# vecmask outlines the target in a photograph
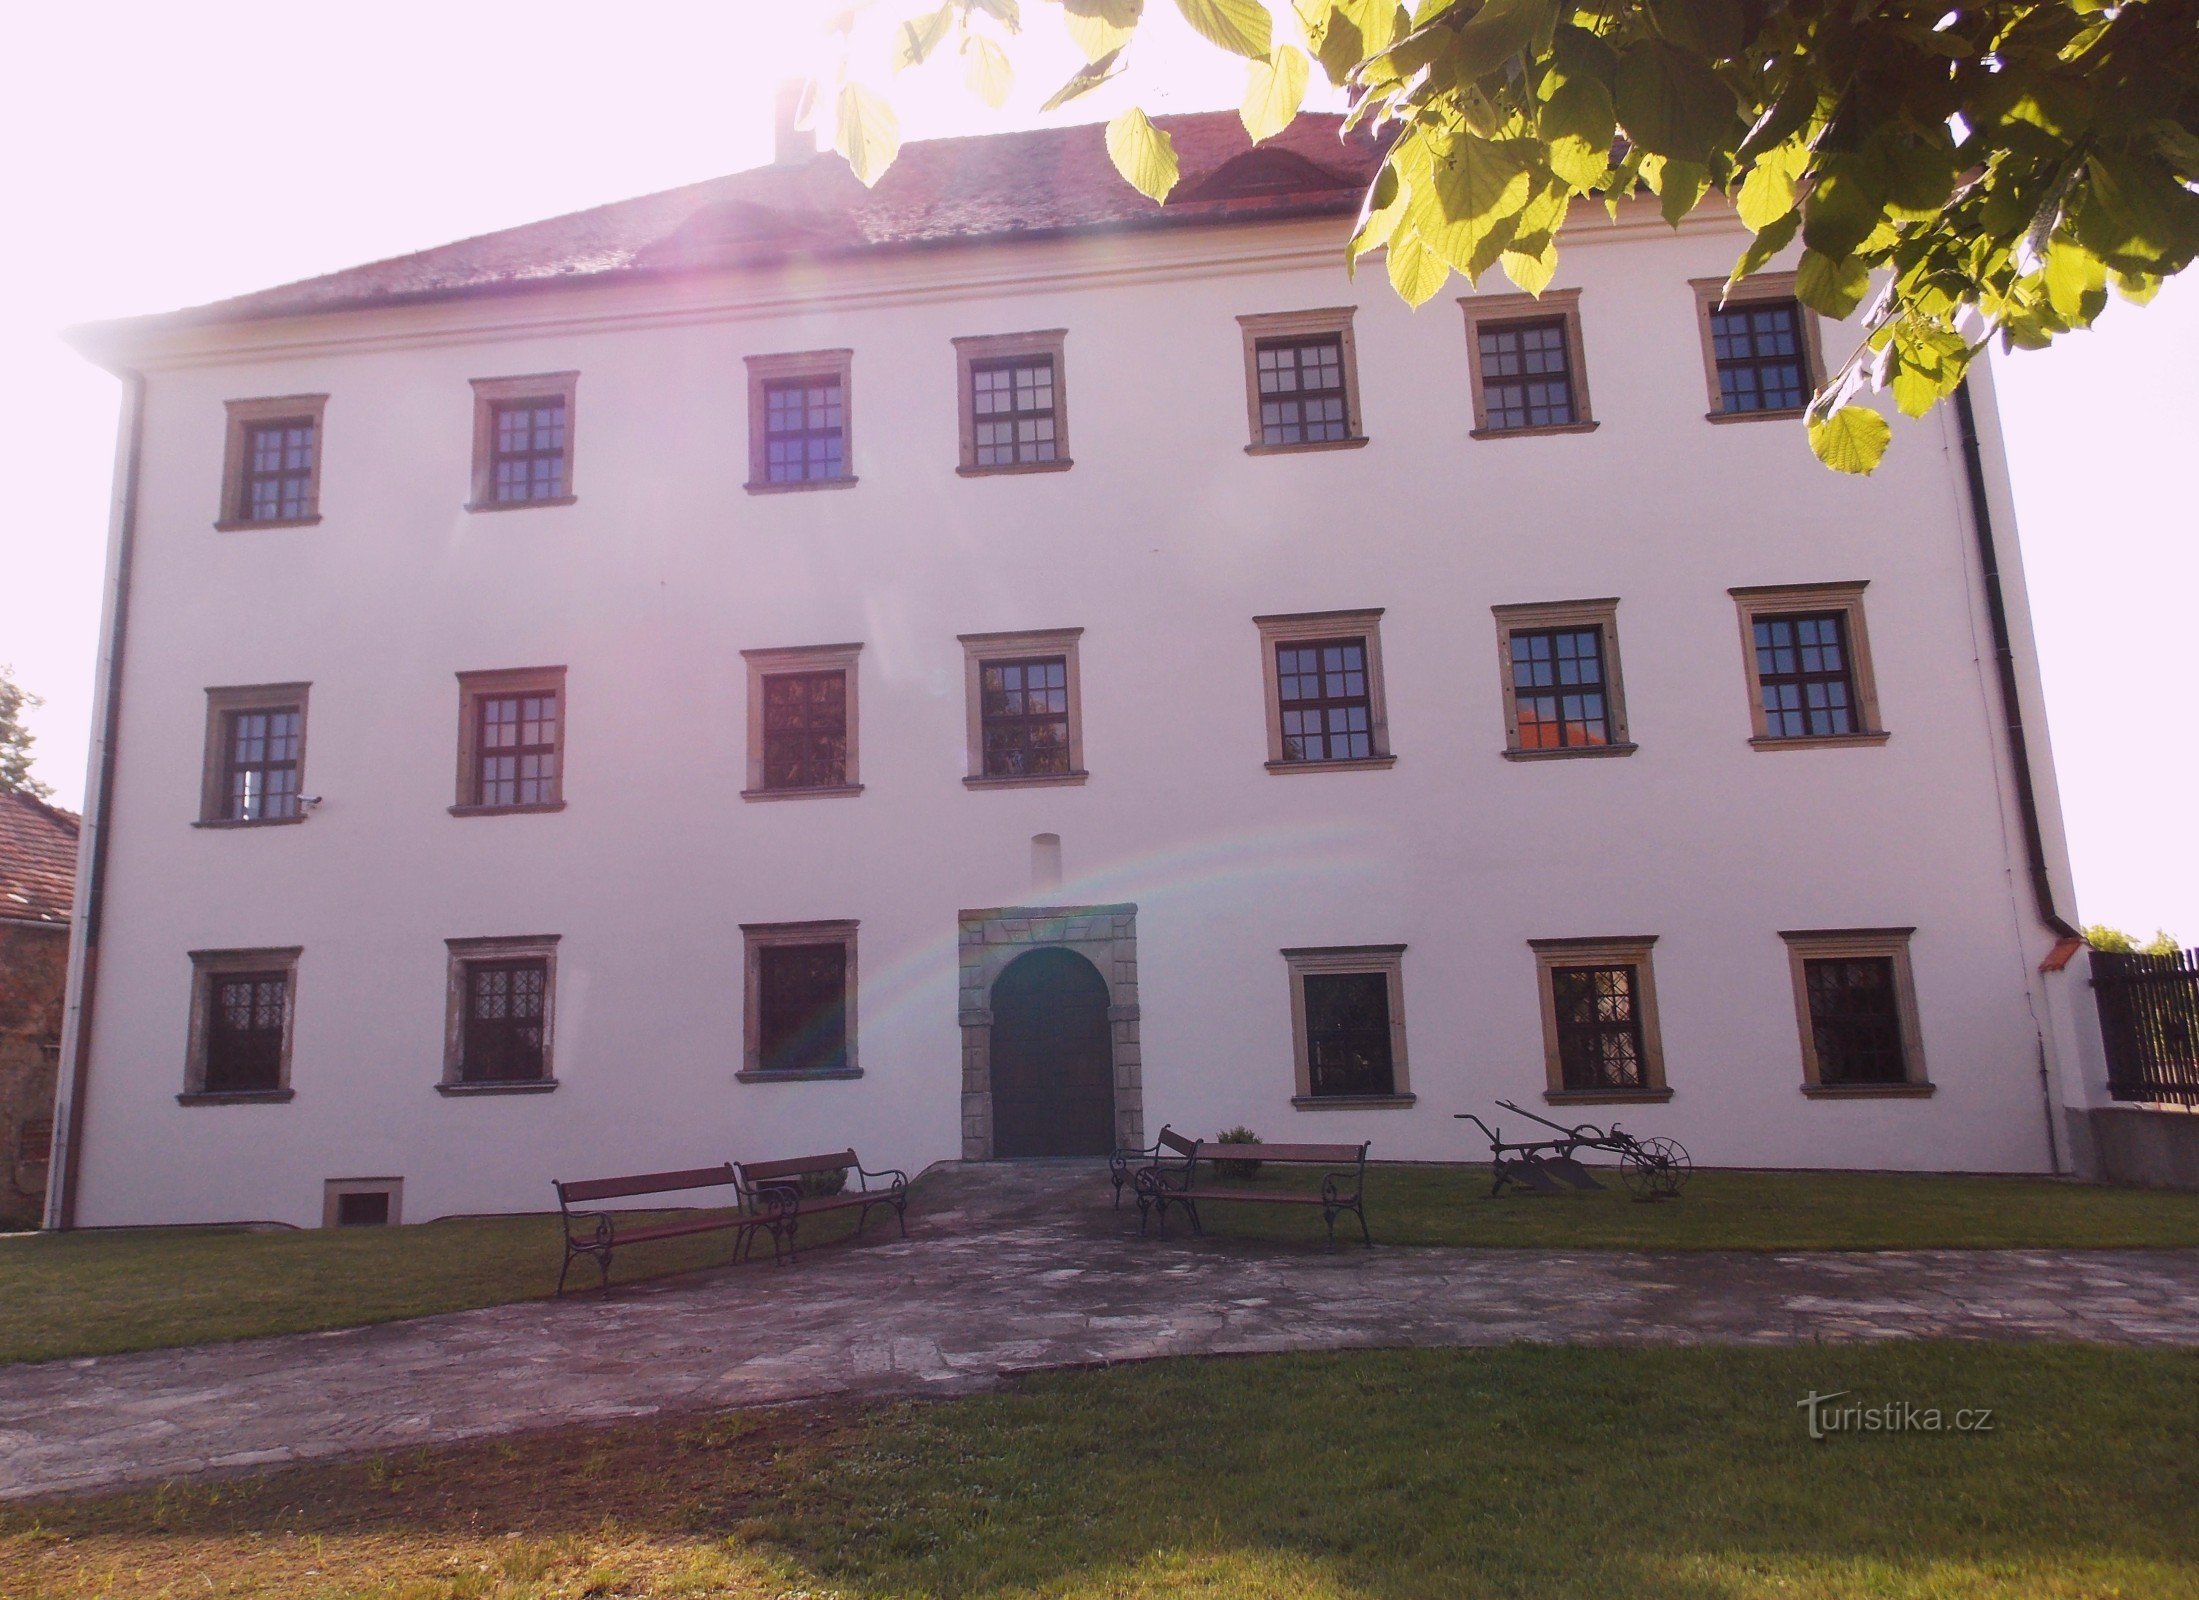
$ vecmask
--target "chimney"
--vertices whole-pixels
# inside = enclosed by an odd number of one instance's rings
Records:
[[[776,88],[774,107],[774,165],[796,167],[807,165],[816,155],[815,132],[801,126],[806,101],[810,95],[812,86],[803,79],[782,80]]]

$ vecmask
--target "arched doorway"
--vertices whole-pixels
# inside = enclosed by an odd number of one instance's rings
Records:
[[[990,1084],[992,1105],[992,1153],[998,1157],[1107,1155],[1113,1147],[1115,1113],[1108,985],[1091,962],[1072,950],[1057,947],[1034,949],[1016,959],[999,975],[991,994]]]

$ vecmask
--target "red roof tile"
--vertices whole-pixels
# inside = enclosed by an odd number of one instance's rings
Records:
[[[806,163],[770,166],[502,231],[189,310],[86,331],[227,322],[330,312],[482,293],[737,266],[780,259],[1105,229],[1164,227],[1352,212],[1379,162],[1381,144],[1363,131],[1345,135],[1335,115],[1303,115],[1285,133],[1254,149],[1233,111],[1157,118],[1175,141],[1182,179],[1166,205],[1157,207],[1122,180],[1107,158],[1102,126],[1091,124],[911,143],[876,187],[865,190],[838,155],[820,154]]]
[[[70,919],[74,891],[80,819],[75,815],[21,793],[0,793],[0,920],[67,923]]]

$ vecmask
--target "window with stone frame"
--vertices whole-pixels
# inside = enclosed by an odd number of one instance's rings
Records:
[[[749,381],[750,443],[749,492],[766,493],[849,486],[854,483],[851,455],[852,350],[838,349],[749,356],[746,360]]]
[[[1569,426],[1576,421],[1566,322],[1562,317],[1490,324],[1479,327],[1476,356],[1479,363],[1485,412],[1482,428],[1495,433]]]
[[[838,787],[847,784],[848,724],[847,671],[841,670],[765,674],[762,681],[764,788],[778,790]]]
[[[1289,972],[1296,1072],[1294,1103],[1303,1110],[1327,1104],[1400,1105],[1412,1102],[1406,1071],[1402,1006],[1402,945],[1290,949],[1283,952]]]
[[[746,971],[743,1064],[739,1076],[745,1081],[858,1076],[855,1044],[856,922],[838,921],[743,925]]]
[[[1539,939],[1530,941],[1538,964],[1549,1098],[1592,1100],[1667,1099],[1652,968],[1653,935],[1623,937]]]
[[[459,673],[461,714],[459,790],[454,812],[462,815],[551,810],[563,806],[565,670],[555,667]]]
[[[506,959],[478,959],[465,962],[465,993],[458,1081],[462,1083],[498,1083],[541,1080],[548,1075],[546,1052],[550,967],[544,956]]]
[[[1067,775],[1071,770],[1068,664],[1065,655],[983,661],[980,667],[981,722],[983,743],[983,774],[988,777]]]
[[[1912,928],[1789,931],[1780,935],[1788,946],[1804,1065],[1803,1094],[1815,1096],[1923,1095],[1933,1092],[1926,1075],[1909,949]]]
[[[1260,408],[1260,443],[1269,447],[1342,442],[1352,436],[1342,336],[1338,333],[1283,339],[1260,339],[1255,344],[1255,369]]]
[[[303,819],[302,794],[308,685],[300,683],[208,689],[208,721],[199,822],[203,825],[247,825],[297,822]]]
[[[1508,636],[1517,749],[1530,751],[1603,746],[1612,743],[1601,628],[1513,629]]]
[[[569,504],[573,499],[573,453],[577,372],[473,380],[476,401],[473,511]]]
[[[1253,619],[1262,636],[1268,719],[1269,771],[1274,772],[1346,770],[1391,766],[1379,641],[1380,609],[1264,616]]]
[[[1065,331],[1057,329],[1017,334],[958,337],[953,341],[957,351],[962,475],[1066,470],[1070,465],[1065,388]]]
[[[1739,608],[1751,705],[1752,743],[1763,749],[1883,743],[1888,738],[1881,721],[1864,620],[1864,582],[1742,587],[1731,590]]]
[[[328,395],[312,394],[228,402],[222,497],[216,527],[229,531],[308,524],[318,522],[322,427]]]
[[[1792,417],[1805,409],[1824,373],[1817,317],[1795,297],[1795,273],[1757,273],[1735,286],[1717,278],[1690,280],[1696,299],[1712,422],[1743,422],[1760,418]]]
[[[193,951],[189,1041],[182,1101],[186,1105],[241,1101],[270,1101],[291,1099],[290,1072],[298,947]]]

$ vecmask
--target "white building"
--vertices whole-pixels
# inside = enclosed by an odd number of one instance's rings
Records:
[[[1341,235],[1374,156],[1316,117],[1255,152],[1225,115],[1172,119],[1186,180],[1160,209],[1115,178],[1095,126],[912,146],[874,192],[831,157],[808,158],[199,309],[86,331],[85,348],[132,381],[118,486],[108,669],[80,898],[56,1218],[76,1225],[334,1217],[374,1216],[387,1189],[402,1217],[546,1207],[550,1180],[857,1147],[871,1164],[1103,1150],[1177,1128],[1371,1143],[1375,1159],[1479,1158],[1454,1114],[1501,1099],[1679,1137],[1703,1164],[2044,1171],[2070,1042],[2039,976],[2070,893],[1998,432],[1981,372],[1975,488],[1955,407],[1907,424],[1875,478],[1838,478],[1813,461],[1791,409],[1854,329],[1819,328],[1773,274],[1714,304],[1743,234],[1714,209],[1670,230],[1654,205],[1577,209],[1553,291],[1400,304],[1377,271],[1346,278]],[[1984,551],[1994,553],[2027,747],[2009,733]]]

